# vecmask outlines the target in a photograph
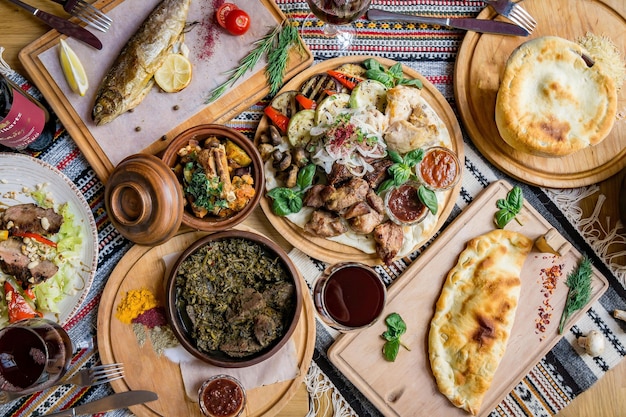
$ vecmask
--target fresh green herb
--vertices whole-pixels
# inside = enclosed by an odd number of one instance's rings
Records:
[[[387,69],[374,58],[369,58],[362,63],[366,69],[366,77],[380,82],[389,88],[393,88],[397,85],[409,85],[421,89],[423,85],[419,79],[408,79],[404,77],[401,63],[397,63]]]
[[[266,74],[270,86],[270,90],[275,93],[282,84],[287,61],[289,48],[296,43],[301,46],[301,41],[297,34],[297,29],[293,26],[289,20],[285,20],[282,24],[278,25],[262,38],[253,43],[254,47],[251,52],[241,59],[236,68],[225,73],[229,77],[226,81],[214,89],[209,97],[205,102],[205,105],[216,100],[231,86],[235,83],[246,73],[254,68],[259,61],[264,55],[268,54],[268,65],[266,69]],[[277,62],[272,62],[272,57]]]
[[[523,224],[515,217],[519,214],[523,206],[524,199],[522,189],[518,186],[514,186],[512,190],[507,193],[506,199],[497,199],[496,205],[499,210],[495,213],[494,220],[497,227],[504,228],[510,221],[514,219],[521,225]]]
[[[302,208],[303,204],[303,196],[307,188],[311,186],[315,174],[316,166],[313,164],[309,164],[298,172],[296,184],[298,184],[296,188],[277,187],[269,191],[267,194],[273,200],[272,209],[274,213],[280,216],[285,216],[290,214],[299,212]]]
[[[409,152],[402,157],[397,151],[391,150],[388,152],[389,158],[395,163],[387,169],[392,177],[381,184],[378,189],[379,193],[384,191],[392,187],[398,187],[410,180],[417,180],[417,176],[413,172],[413,167],[419,163],[423,158],[424,151],[419,148]],[[418,195],[422,203],[430,210],[432,214],[436,214],[438,210],[438,203],[436,195],[433,191],[422,185],[418,189]]]
[[[204,169],[198,164],[191,162],[186,165],[186,170],[193,173],[184,191],[193,197],[193,201],[195,206],[203,208],[210,212],[217,208],[228,208],[228,201],[220,198],[223,186],[218,177],[214,177],[210,179],[206,176]]]
[[[387,325],[387,330],[380,336],[386,340],[382,350],[384,356],[386,360],[394,362],[398,354],[400,346],[401,346],[410,351],[410,349],[400,341],[400,337],[406,332],[407,328],[406,324],[398,313],[392,313],[386,317],[385,322]]]
[[[564,326],[567,320],[573,313],[586,305],[590,299],[591,293],[591,281],[592,271],[590,259],[585,255],[580,261],[576,269],[569,274],[566,281],[566,284],[569,288],[566,302],[559,326],[559,334],[562,334]]]

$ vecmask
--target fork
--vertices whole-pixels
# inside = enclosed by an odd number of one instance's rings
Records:
[[[115,363],[111,364],[101,365],[83,369],[76,373],[71,377],[63,379],[48,388],[56,386],[69,384],[84,387],[98,385],[120,379],[124,377],[124,373],[123,364],[119,363]],[[7,391],[0,391],[0,405],[5,404],[21,397],[33,394],[34,393],[20,394]]]
[[[514,23],[532,33],[536,27],[537,23],[533,17],[520,5],[509,0],[482,0],[489,5],[497,12],[501,15],[506,17]]]
[[[110,18],[100,10],[84,0],[52,0],[55,2],[62,5],[65,11],[81,20],[82,21],[100,31],[105,32],[109,29],[112,23],[112,19]]]

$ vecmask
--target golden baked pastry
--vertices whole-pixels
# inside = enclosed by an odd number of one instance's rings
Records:
[[[577,43],[555,36],[545,36],[526,42],[518,47],[508,59],[497,96],[495,116],[498,129],[503,139],[515,149],[535,155],[547,157],[560,157],[601,142],[609,133],[616,119],[617,105],[617,90],[614,79],[602,71],[602,65],[593,65],[589,53]]]
[[[478,413],[484,397],[489,388],[505,351],[513,324],[521,287],[520,274],[525,260],[533,245],[533,240],[517,232],[500,229],[496,230],[470,240],[458,259],[458,263],[449,272],[436,306],[436,310],[431,322],[429,336],[429,353],[431,368],[439,389],[454,405],[467,411],[474,415]]]

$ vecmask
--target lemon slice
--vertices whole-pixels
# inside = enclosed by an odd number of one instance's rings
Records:
[[[60,39],[60,61],[62,70],[71,89],[82,96],[84,96],[89,86],[87,75],[81,62],[76,54],[63,39]]]
[[[162,66],[154,73],[154,78],[158,86],[163,90],[171,93],[180,91],[190,84],[192,72],[192,65],[188,58],[181,54],[173,53],[167,56]]]

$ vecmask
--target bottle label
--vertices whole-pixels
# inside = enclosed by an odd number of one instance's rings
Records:
[[[13,98],[12,105],[6,117],[0,120],[0,144],[9,147],[17,149],[24,149],[41,135],[45,125],[45,114],[43,110],[31,101],[20,91],[11,87],[13,91]]]

